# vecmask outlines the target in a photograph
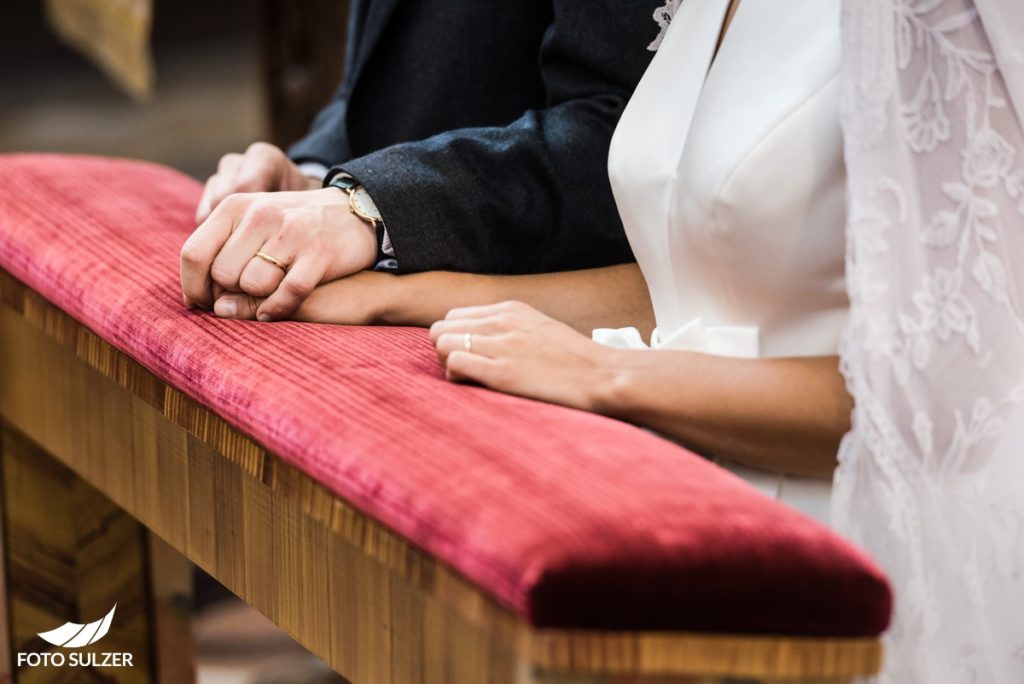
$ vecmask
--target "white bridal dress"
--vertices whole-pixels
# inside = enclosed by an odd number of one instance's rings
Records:
[[[658,326],[649,346],[742,357],[838,354],[856,408],[839,453],[830,502],[834,526],[864,547],[887,569],[897,600],[880,681],[890,684],[1024,684],[1024,0],[743,0],[718,53],[714,55],[729,0],[668,0],[657,16],[669,29],[657,38],[661,47],[625,112],[613,141],[609,164],[612,185],[628,235],[651,292]],[[825,517],[829,483],[740,471],[756,485],[818,517]],[[636,330],[595,330],[595,340],[618,346],[645,347]]]
[[[839,114],[841,58],[840,0],[743,0],[716,55],[715,50],[729,3],[724,0],[682,2],[655,57],[623,115],[612,142],[609,169],[613,190],[633,251],[647,281],[658,325],[649,346],[748,358],[836,355],[849,312],[844,275],[846,185]],[[765,492],[822,520],[829,519],[829,480],[777,475],[730,463],[722,463]],[[595,330],[595,340],[613,346],[645,347],[636,330]]]

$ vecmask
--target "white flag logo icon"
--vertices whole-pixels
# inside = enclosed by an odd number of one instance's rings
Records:
[[[68,622],[57,628],[37,635],[51,644],[68,648],[78,648],[95,643],[104,637],[109,630],[116,608],[116,602],[113,608],[100,620],[86,624]]]

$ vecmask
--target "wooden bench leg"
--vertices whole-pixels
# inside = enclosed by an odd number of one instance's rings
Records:
[[[3,550],[10,654],[14,681],[22,684],[65,682],[191,682],[191,647],[187,635],[188,625],[187,582],[180,577],[187,564],[169,555],[167,547],[150,540],[145,528],[111,501],[18,432],[4,424],[0,428],[0,464],[2,471]],[[53,645],[37,635],[71,623],[86,624],[101,620],[117,605],[105,636],[86,640],[87,626],[77,639],[93,642],[80,647]],[[158,659],[158,648],[179,650]]]
[[[147,531],[149,558],[149,576],[151,592],[153,643],[156,659],[155,665],[156,681],[162,684],[192,684],[195,679],[194,645],[192,629],[193,565],[187,558],[157,536]]]

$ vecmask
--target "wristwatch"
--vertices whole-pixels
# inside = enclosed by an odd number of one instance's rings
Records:
[[[368,222],[375,231],[377,251],[376,269],[395,270],[397,266],[382,216],[366,189],[353,177],[345,173],[337,173],[327,182],[327,186],[335,187],[349,194],[349,209],[355,215]]]
[[[354,178],[344,173],[339,173],[332,178],[328,185],[342,190],[349,195],[349,207],[353,214],[368,222],[376,229],[383,225],[383,220],[379,211],[366,189]]]

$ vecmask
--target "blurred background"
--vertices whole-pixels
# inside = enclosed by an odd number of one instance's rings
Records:
[[[283,146],[302,135],[315,112],[327,101],[342,75],[347,2],[338,0],[5,0],[0,22],[0,152],[58,152],[138,158],[169,165],[202,180],[211,175],[223,153],[243,150],[254,140],[269,140]],[[194,608],[198,684],[300,684],[343,681],[319,661],[206,575],[196,570]]]
[[[241,151],[254,140],[270,140],[284,146],[301,135],[341,79],[347,2],[339,0],[85,0],[5,0],[0,25],[0,151],[56,151],[141,158],[167,164],[199,178],[207,178],[224,152]],[[143,37],[149,45],[156,73],[149,98],[133,97],[81,50],[72,49],[59,35],[51,15],[65,13],[87,39],[104,46],[139,28],[117,25],[118,12],[102,28],[81,19],[108,6],[122,12],[151,13],[151,35]]]

